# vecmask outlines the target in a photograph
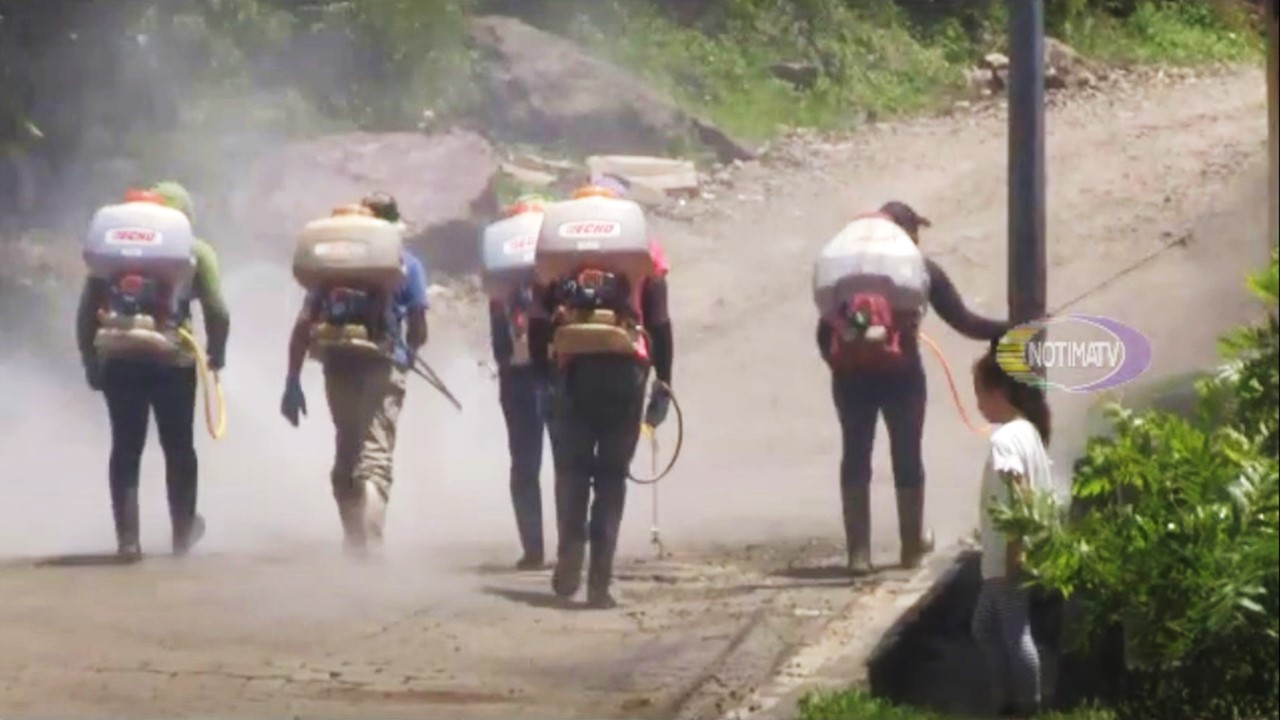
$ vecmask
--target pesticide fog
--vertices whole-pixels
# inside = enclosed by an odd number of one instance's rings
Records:
[[[339,550],[341,533],[328,479],[334,441],[319,365],[309,361],[303,374],[309,414],[296,430],[279,415],[288,334],[302,297],[286,266],[256,263],[226,271],[223,288],[232,310],[233,328],[223,380],[228,413],[228,433],[218,442],[207,437],[201,401],[196,420],[201,469],[200,506],[210,528],[199,552],[336,554]],[[464,405],[460,414],[425,382],[412,378],[399,430],[395,480],[388,517],[388,554],[406,553],[418,556],[451,546],[464,546],[476,561],[509,562],[517,553],[508,495],[506,440],[494,382],[478,364],[477,350],[466,346],[460,330],[436,322],[425,356]],[[103,399],[85,386],[75,358],[17,352],[0,361],[8,397],[0,416],[0,451],[12,472],[0,486],[0,555],[27,556],[110,551],[114,546],[107,482],[110,431]],[[164,488],[162,455],[153,426],[144,458],[142,486],[144,552],[168,551],[169,527]],[[72,333],[72,310],[66,307],[52,320]]]
[[[273,85],[207,94],[195,80],[203,68],[182,49],[203,35],[188,38],[176,30],[116,37],[109,28],[133,26],[126,6],[87,4],[63,8],[66,32],[31,50],[30,63],[69,80],[35,87],[30,111],[37,122],[79,141],[61,144],[56,202],[21,219],[23,228],[46,228],[68,260],[52,292],[16,294],[0,277],[0,307],[8,319],[24,317],[53,329],[54,347],[19,333],[0,347],[0,370],[6,403],[0,411],[0,452],[8,471],[0,485],[0,557],[112,551],[114,544],[107,480],[110,433],[104,401],[85,386],[72,341],[74,305],[80,279],[76,242],[95,206],[116,200],[126,188],[174,178],[193,190],[196,201],[196,229],[218,249],[232,328],[223,382],[228,410],[227,436],[215,443],[205,431],[202,401],[197,408],[196,429],[200,466],[200,506],[209,530],[197,553],[340,553],[341,531],[328,480],[334,441],[319,365],[309,362],[303,377],[310,416],[295,430],[277,412],[285,373],[286,344],[302,293],[289,273],[288,250],[298,228],[265,221],[271,238],[250,234],[232,217],[243,196],[247,168],[287,140],[278,122],[284,89],[310,86],[344,63],[352,48],[338,42],[307,45],[308,62],[291,64],[286,78],[270,57],[243,57],[249,67],[277,72],[248,72],[250,78],[273,76]],[[417,554],[456,543],[473,549],[479,558],[512,563],[518,550],[508,497],[506,443],[495,383],[476,365],[488,352],[433,313],[432,339],[424,355],[465,406],[460,414],[423,381],[411,379],[399,429],[395,481],[388,516],[388,554]],[[153,423],[143,461],[141,497],[143,552],[168,552],[169,538],[162,456]],[[175,140],[144,164],[113,133],[122,117],[141,130],[157,120],[138,108],[173,107],[176,125],[154,135]],[[86,60],[93,48],[75,41],[76,33],[85,38],[111,34],[114,62]],[[308,177],[290,177],[291,188],[321,196],[321,188],[307,188]],[[93,109],[73,118],[58,109],[65,106]],[[352,197],[324,197],[326,203],[352,202]]]

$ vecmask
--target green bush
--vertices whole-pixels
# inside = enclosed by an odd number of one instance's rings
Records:
[[[1112,628],[1122,628],[1127,671],[1111,701],[1122,720],[1251,720],[1277,716],[1280,674],[1275,645],[1280,638],[1280,467],[1277,462],[1276,425],[1280,407],[1277,392],[1277,261],[1274,253],[1268,270],[1250,280],[1250,287],[1271,309],[1266,321],[1232,332],[1223,343],[1229,359],[1224,372],[1201,386],[1200,422],[1157,411],[1136,413],[1114,406],[1108,410],[1115,433],[1091,440],[1075,469],[1073,499],[1088,509],[1066,522],[1047,497],[1033,498],[993,512],[999,528],[1027,539],[1027,564],[1036,584],[1076,597],[1082,613],[1075,645],[1097,647]]]

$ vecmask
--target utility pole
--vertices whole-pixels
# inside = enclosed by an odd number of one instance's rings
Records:
[[[1045,69],[1044,0],[1009,0],[1008,46],[1010,60],[1008,102],[1008,293],[1009,317],[1014,322],[1026,322],[1043,317],[1046,313],[1045,113],[1044,107]]]
[[[1269,241],[1273,244],[1280,240],[1280,199],[1277,194],[1280,189],[1280,152],[1278,152],[1278,139],[1280,120],[1280,87],[1280,24],[1280,12],[1277,8],[1280,0],[1267,0],[1267,66],[1270,168],[1270,208]]]

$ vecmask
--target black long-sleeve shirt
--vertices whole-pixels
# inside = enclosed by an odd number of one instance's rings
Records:
[[[641,321],[650,339],[649,349],[650,359],[658,380],[669,385],[672,381],[674,345],[668,302],[668,288],[665,278],[654,278],[645,281],[640,293]],[[529,334],[530,353],[534,364],[543,373],[550,373],[548,350],[554,329],[548,318],[537,318],[530,321]],[[547,299],[543,298],[548,315],[553,311]],[[495,340],[495,354],[498,349]]]
[[[960,294],[945,271],[931,259],[925,259],[930,285],[929,302],[941,318],[952,328],[969,339],[990,341],[1000,337],[1012,327],[1011,323],[992,320],[974,313],[966,307]],[[830,345],[833,328],[820,318],[817,328],[817,342],[821,356],[826,357]],[[901,342],[904,355],[919,356],[918,329],[913,327],[910,332],[904,333]]]
[[[489,307],[489,315],[491,338],[491,344],[494,360],[500,369],[504,369],[509,365],[515,350],[514,343],[510,330],[510,324],[504,304],[498,300],[490,300]]]

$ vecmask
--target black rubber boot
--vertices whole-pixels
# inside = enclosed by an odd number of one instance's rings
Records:
[[[552,587],[555,594],[563,598],[572,598],[581,587],[585,552],[585,543],[563,543],[558,554],[557,562],[552,577]]]
[[[924,529],[923,520],[925,495],[923,487],[917,488],[898,489],[896,494],[901,548],[901,565],[907,569],[915,569],[920,565],[924,557],[933,552],[935,545],[932,533]]]
[[[541,510],[540,506],[521,507],[517,505],[516,520],[523,553],[516,565],[517,571],[531,571],[543,569],[545,565],[545,557],[543,540]]]
[[[197,477],[194,462],[182,463],[169,461],[166,455],[167,465],[166,472],[166,481],[172,532],[172,554],[180,558],[186,556],[203,537],[205,532],[205,521],[197,512]]]
[[[175,522],[173,530],[172,549],[174,555],[178,557],[185,557],[200,541],[204,537],[206,526],[203,516],[194,513],[190,518],[180,522]]]
[[[597,544],[593,542],[591,546],[590,562],[588,570],[587,589],[587,605],[594,609],[612,609],[618,604],[610,592],[610,588],[612,579],[614,547],[606,547],[606,543]]]
[[[516,566],[517,570],[536,570],[545,567],[545,559],[541,499],[540,490],[536,475],[530,480],[513,467],[511,475],[511,494],[519,538],[523,554]]]
[[[856,577],[863,576],[874,572],[870,554],[871,532],[870,492],[868,485],[842,487],[843,516],[847,553],[847,569],[850,575]]]
[[[522,572],[535,571],[545,569],[546,565],[545,559],[542,554],[534,554],[526,553],[515,563],[515,569]]]
[[[113,517],[117,542],[117,556],[122,562],[133,563],[141,560],[139,508],[137,488],[113,492]]]

